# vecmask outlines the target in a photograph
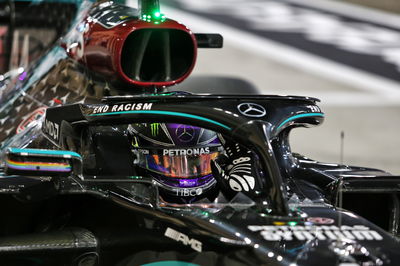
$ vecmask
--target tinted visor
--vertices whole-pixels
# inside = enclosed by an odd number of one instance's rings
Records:
[[[211,174],[211,160],[214,160],[219,155],[219,151],[206,154],[186,155],[175,155],[173,156],[169,155],[147,154],[148,155],[139,153],[139,160],[138,165],[141,167],[164,176],[174,178],[191,178],[200,177]]]

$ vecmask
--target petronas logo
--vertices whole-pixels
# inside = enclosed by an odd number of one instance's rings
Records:
[[[152,136],[157,136],[159,133],[160,123],[152,123],[151,126],[151,132]]]

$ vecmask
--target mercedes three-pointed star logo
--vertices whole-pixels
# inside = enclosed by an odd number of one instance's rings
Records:
[[[193,140],[195,136],[195,130],[192,126],[184,125],[181,124],[176,128],[175,133],[179,140],[183,142],[188,142]]]
[[[242,103],[237,106],[239,112],[245,116],[252,117],[262,117],[266,115],[266,109],[262,106],[258,104],[252,103]]]

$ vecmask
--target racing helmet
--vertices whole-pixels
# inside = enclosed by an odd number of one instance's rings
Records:
[[[207,196],[212,189],[216,186],[216,181],[212,174],[211,163],[223,150],[222,146],[216,133],[206,129],[184,124],[166,123],[142,123],[129,125],[128,130],[132,138],[132,150],[136,158],[134,164],[142,169],[146,170],[146,174],[150,174],[158,182],[160,194],[165,201],[177,203],[191,203]]]

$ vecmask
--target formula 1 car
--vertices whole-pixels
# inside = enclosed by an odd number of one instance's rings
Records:
[[[250,83],[233,79],[189,76],[194,66],[198,48],[221,48],[223,40],[219,34],[194,34],[186,26],[164,16],[157,0],[140,1],[138,10],[110,1],[12,1],[2,2],[0,11],[1,67],[6,74],[1,76],[0,105],[1,174],[0,179],[0,265],[344,265],[400,265],[399,220],[399,178],[380,170],[318,162],[291,152],[288,135],[295,127],[309,127],[323,123],[324,114],[317,105],[318,99],[308,97],[261,95]],[[212,131],[250,151],[258,158],[251,167],[259,173],[253,183],[247,185],[253,188],[252,193],[239,192],[230,198],[222,196],[220,191],[212,198],[187,203],[166,201],[160,194],[163,185],[151,175],[137,169],[136,156],[148,156],[150,151],[143,149],[139,155],[133,152],[132,124],[151,125],[150,130],[156,135],[162,122],[191,126],[183,129],[197,127]],[[197,153],[194,149],[164,150],[164,155]],[[202,192],[176,187],[181,196],[196,196]],[[222,187],[221,180],[216,180],[215,188]]]

